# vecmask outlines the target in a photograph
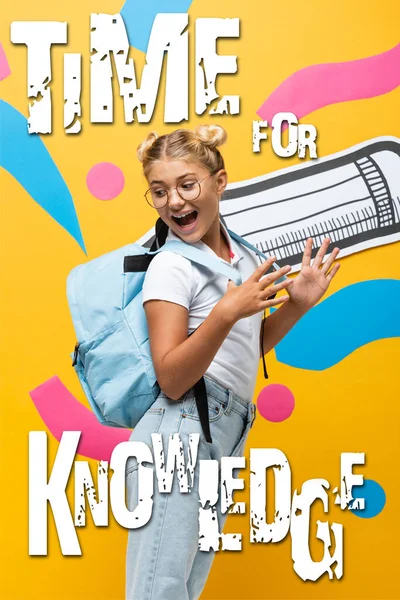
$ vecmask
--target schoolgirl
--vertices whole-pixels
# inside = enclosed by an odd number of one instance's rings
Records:
[[[218,125],[200,125],[195,131],[180,129],[159,137],[152,132],[137,149],[149,187],[145,195],[147,202],[156,210],[167,233],[166,240],[179,239],[229,264],[240,272],[243,283],[237,286],[222,275],[169,251],[158,253],[149,265],[143,288],[143,300],[148,326],[152,358],[161,393],[134,429],[130,439],[144,442],[151,448],[151,433],[161,432],[165,449],[170,434],[179,433],[187,457],[189,434],[200,433],[197,460],[243,455],[245,444],[256,415],[256,408],[252,401],[259,359],[275,347],[291,328],[326,292],[339,267],[334,261],[340,250],[335,247],[327,260],[323,262],[330,240],[325,238],[311,265],[312,237],[306,242],[301,269],[296,278],[275,282],[291,269],[287,265],[272,273],[265,275],[277,257],[271,257],[260,266],[253,253],[232,239],[220,217],[219,202],[228,180],[223,158],[218,148],[226,141],[226,131]],[[215,550],[201,551],[198,546],[198,476],[190,493],[180,493],[176,476],[171,493],[161,494],[154,488],[152,517],[144,527],[129,530],[126,563],[126,600],[198,600],[205,585],[215,554]],[[204,376],[207,397],[210,440],[206,437],[193,387]],[[127,467],[128,506],[131,511],[137,506],[137,461],[132,458]],[[264,309],[279,304],[280,308],[263,320]],[[218,502],[218,521],[221,532],[227,515],[221,513]],[[288,294],[275,298],[275,294],[285,288]]]

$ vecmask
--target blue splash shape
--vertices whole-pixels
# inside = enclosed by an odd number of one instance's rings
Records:
[[[289,366],[303,369],[319,371],[332,367],[360,347],[374,341],[386,338],[400,337],[400,280],[390,279],[376,279],[352,284],[333,294],[309,310],[277,345],[275,349],[277,360]],[[272,308],[271,312],[278,309]]]
[[[191,5],[192,0],[156,0],[145,2],[138,2],[134,0],[126,0],[126,1],[120,12],[125,24],[130,45],[133,47],[146,53],[149,39],[154,19],[158,13],[186,13]]]
[[[352,486],[352,494],[353,498],[365,498],[365,509],[351,509],[351,512],[357,516],[363,518],[371,518],[377,516],[384,508],[386,501],[386,495],[382,487],[375,480],[363,479],[363,485],[359,486]],[[349,502],[349,508],[350,508],[353,502]]]
[[[0,135],[2,148],[0,154],[0,166],[10,173],[42,208],[77,241],[86,254],[86,251],[79,223],[71,195],[65,182],[44,144],[42,140],[38,134],[29,134],[27,120],[18,110],[3,100],[0,100]]]

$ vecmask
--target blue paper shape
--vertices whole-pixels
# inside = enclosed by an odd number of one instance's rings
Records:
[[[77,241],[86,254],[86,250],[71,194],[65,182],[42,140],[38,134],[29,134],[27,120],[18,110],[3,100],[0,100],[0,132],[1,142],[0,165],[14,177],[40,206]]]
[[[371,518],[377,516],[384,508],[386,501],[386,495],[384,489],[376,481],[363,478],[363,485],[359,486],[352,486],[352,494],[353,498],[364,498],[365,502],[365,509],[351,509],[351,512],[357,516],[363,518]],[[350,506],[354,503],[351,501]]]
[[[120,12],[125,24],[128,36],[129,42],[131,46],[146,53],[149,39],[154,19],[158,13],[186,13],[191,5],[192,0],[155,0],[151,2],[140,3],[133,0],[126,0],[126,1]]]
[[[344,288],[322,301],[307,312],[275,347],[277,359],[284,364],[301,369],[320,371],[331,367],[360,347],[376,340],[387,338],[400,337],[400,280],[390,279],[379,279],[355,283]],[[272,308],[271,312],[277,309]]]

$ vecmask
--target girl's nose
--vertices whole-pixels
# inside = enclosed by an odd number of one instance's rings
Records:
[[[168,191],[168,202],[170,207],[178,207],[178,208],[184,205],[185,201],[179,195],[176,189],[174,189]]]

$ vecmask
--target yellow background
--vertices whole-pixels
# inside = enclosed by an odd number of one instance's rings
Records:
[[[285,422],[273,424],[258,417],[247,446],[246,456],[250,447],[278,447],[285,453],[291,466],[293,492],[306,480],[319,476],[328,480],[332,489],[339,484],[340,452],[366,452],[366,465],[353,470],[379,482],[388,496],[383,512],[373,519],[361,519],[331,504],[326,516],[319,502],[313,507],[310,537],[313,559],[322,559],[322,542],[315,540],[317,518],[344,524],[344,576],[331,582],[326,575],[316,583],[304,582],[293,572],[290,535],[281,544],[251,544],[249,540],[249,508],[245,516],[229,516],[226,531],[243,533],[243,552],[218,553],[201,599],[394,599],[400,597],[398,581],[399,416],[398,368],[400,356],[400,339],[385,339],[362,347],[328,371],[316,372],[293,369],[276,361],[273,352],[268,356],[269,382],[283,383],[293,391],[296,403],[293,415]],[[3,598],[11,600],[123,600],[124,592],[126,531],[111,518],[109,528],[95,528],[89,516],[87,528],[77,531],[83,553],[81,557],[62,557],[53,520],[49,515],[49,556],[28,557],[28,431],[45,429],[28,392],[56,374],[82,403],[87,404],[69,359],[75,338],[65,293],[66,278],[71,269],[87,259],[78,245],[4,170],[0,170],[2,267],[2,517],[2,554]],[[190,121],[182,125],[190,127],[200,122],[217,122],[226,128],[230,137],[223,150],[230,182],[246,179],[302,162],[295,158],[284,161],[273,154],[269,143],[262,142],[262,153],[252,154],[252,121],[260,118],[255,113],[267,96],[287,77],[299,69],[316,63],[348,61],[375,55],[394,47],[399,41],[400,6],[397,0],[310,2],[195,0],[190,9]],[[55,20],[68,22],[68,45],[53,47],[53,134],[42,138],[72,193],[90,259],[138,238],[152,226],[156,213],[144,203],[145,184],[135,149],[151,128],[162,134],[177,127],[163,122],[164,85],[151,125],[124,124],[122,102],[115,96],[114,125],[91,125],[89,118],[89,13],[115,13],[121,9],[121,2],[99,0],[62,3],[22,0],[5,4],[0,26],[0,38],[13,73],[0,84],[0,96],[27,116],[26,47],[10,43],[10,22],[20,20]],[[219,40],[218,53],[238,55],[238,74],[218,77],[218,94],[241,94],[241,109],[239,117],[194,115],[194,25],[196,17],[240,17],[241,39]],[[301,120],[316,125],[318,132],[318,155],[322,157],[380,135],[400,135],[400,88],[380,97],[328,106]],[[391,244],[341,259],[341,268],[329,290],[329,295],[353,282],[382,278],[400,278],[399,244]],[[83,129],[80,135],[63,134],[63,51],[83,53]],[[125,188],[119,197],[106,203],[95,199],[86,188],[86,175],[94,164],[104,161],[116,163],[125,174]],[[139,77],[144,63],[144,53],[131,49]],[[52,465],[59,443],[49,435],[49,469]],[[236,493],[236,500],[248,500],[249,470],[245,471],[246,491]],[[377,312],[384,309],[389,297],[371,298]],[[268,475],[271,496],[267,516],[272,519],[273,481]],[[256,392],[265,385],[260,369]],[[97,462],[89,461],[94,476]]]

